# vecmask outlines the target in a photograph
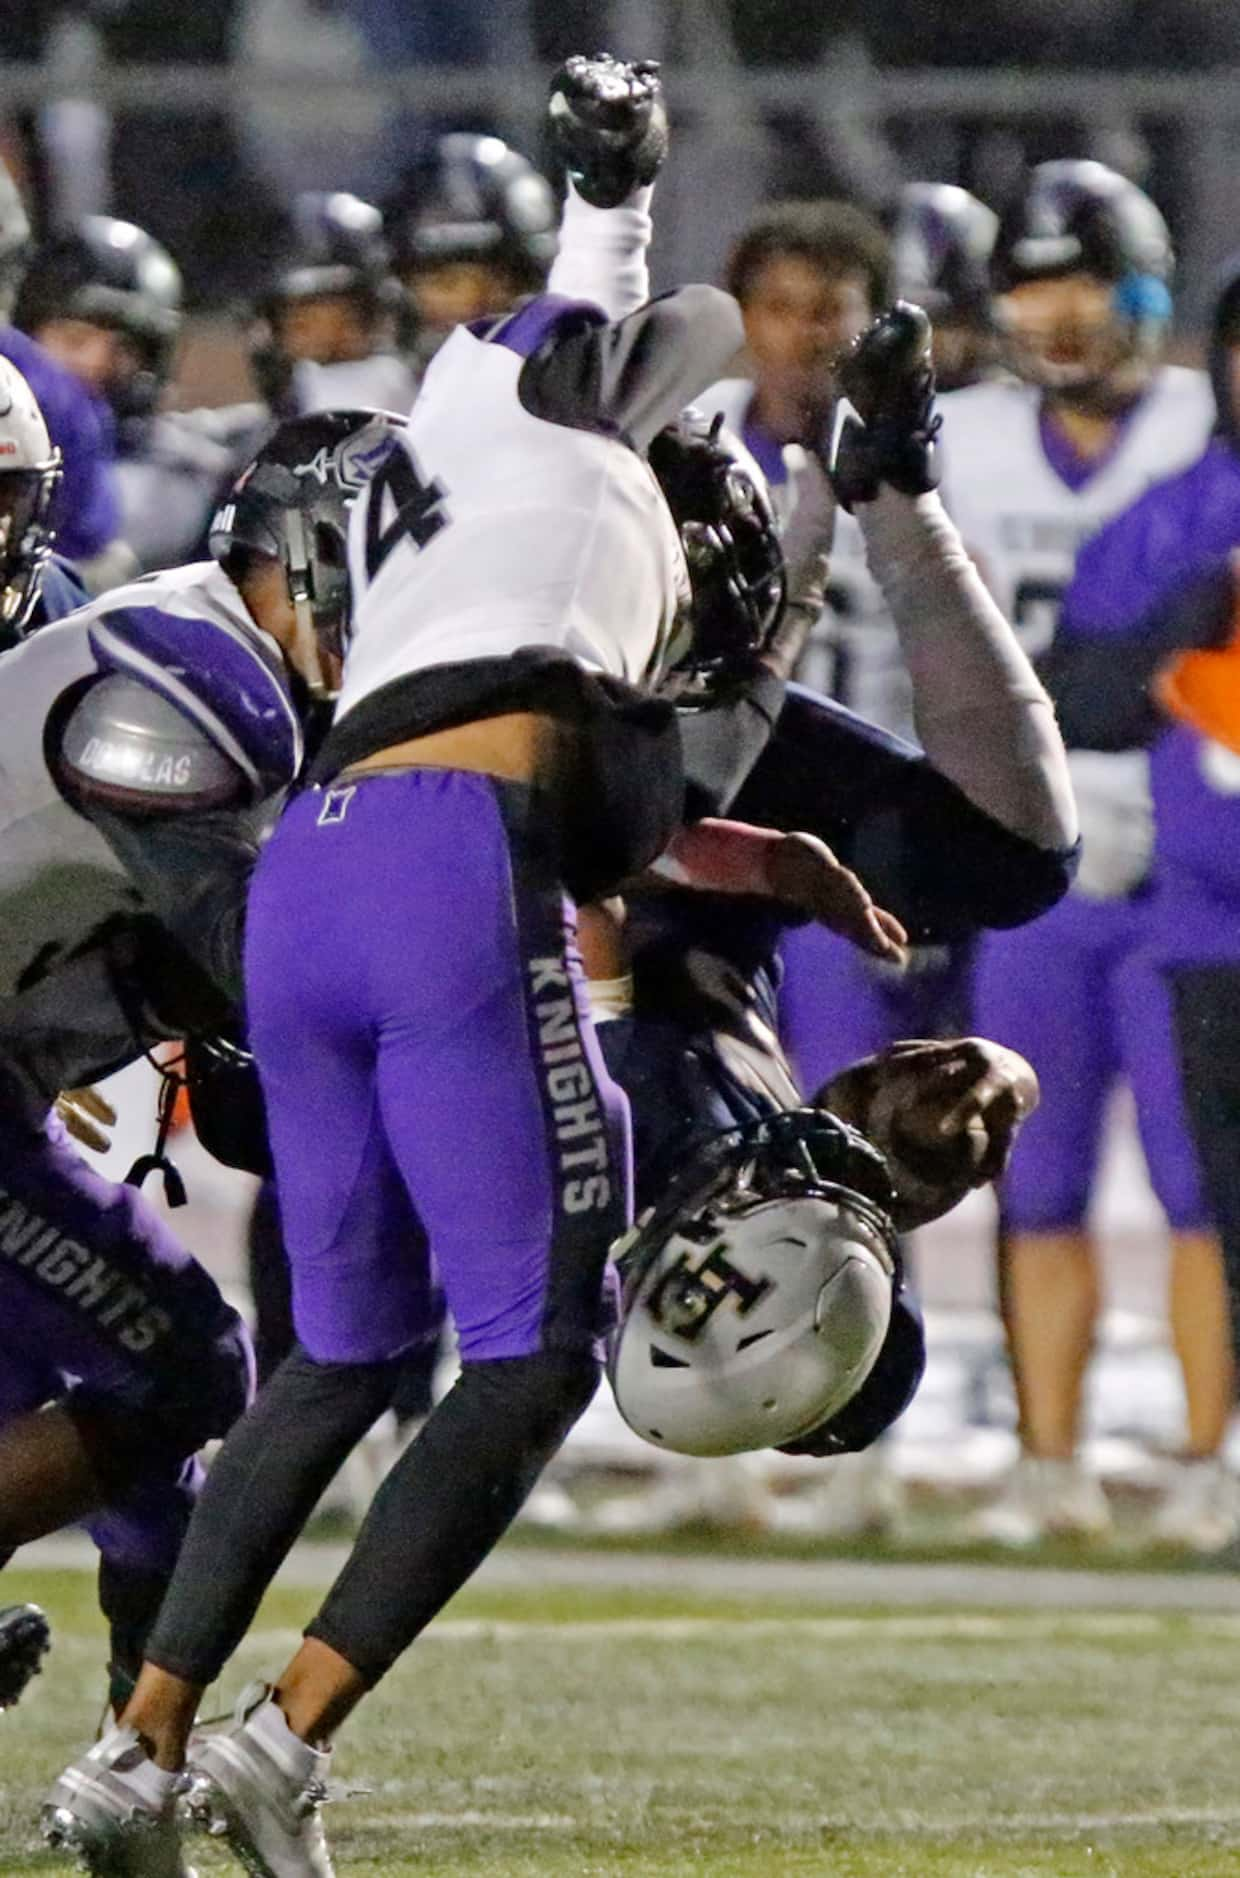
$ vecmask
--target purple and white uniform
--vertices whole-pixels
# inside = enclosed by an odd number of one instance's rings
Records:
[[[1040,1076],[1044,1100],[1016,1147],[1003,1200],[1010,1225],[1017,1230],[1064,1230],[1082,1225],[1096,1163],[1106,1096],[1120,1074],[1134,1087],[1151,1180],[1173,1226],[1197,1227],[1203,1215],[1195,1158],[1173,1098],[1176,1076],[1168,1008],[1157,981],[1134,958],[1147,938],[1153,839],[1147,757],[1139,750],[1070,754],[1084,838],[1078,886],[1051,914],[1016,932],[987,934],[980,945],[975,975],[975,1021],[980,1031],[1027,1054]],[[1047,650],[1081,544],[1165,473],[1192,460],[1205,445],[1214,415],[1207,375],[1164,366],[1125,418],[1109,453],[1093,465],[1078,459],[1032,386],[1001,381],[952,394],[944,400],[944,498],[966,542],[1032,655]]]
[[[147,1567],[166,1571],[187,1518],[196,1479],[192,1455],[207,1439],[222,1435],[244,1406],[252,1387],[252,1354],[242,1322],[140,1194],[104,1180],[87,1167],[46,1112],[54,1094],[131,1061],[170,1021],[150,1009],[146,966],[173,957],[162,940],[162,907],[146,894],[100,829],[65,802],[49,768],[49,723],[99,676],[117,672],[148,682],[228,750],[262,795],[290,782],[301,760],[301,735],[278,660],[219,568],[210,564],[131,584],[39,631],[0,660],[0,1220],[0,1413],[10,1417],[58,1395],[105,1406],[120,1432],[110,1462],[120,1485],[108,1517],[91,1526],[106,1554],[131,1563],[147,1537]],[[153,756],[169,773],[146,776],[171,796],[192,785],[191,766]],[[138,780],[120,742],[90,759],[101,774],[113,760],[117,784]],[[165,885],[169,901],[192,902],[199,883],[171,877]]]
[[[459,329],[434,357],[405,431],[353,510],[350,544],[355,616],[336,724],[314,772],[329,785],[294,802],[261,857],[247,919],[246,987],[251,1036],[263,1080],[292,1274],[295,1329],[315,1360],[369,1362],[396,1355],[423,1335],[431,1264],[446,1296],[467,1362],[589,1349],[599,1330],[606,1247],[627,1218],[629,1181],[626,1107],[597,1054],[574,944],[566,829],[589,851],[594,802],[549,805],[534,792],[478,774],[427,769],[339,778],[348,763],[425,729],[514,709],[560,711],[556,695],[571,692],[588,721],[601,701],[656,672],[675,628],[685,575],[676,529],[640,450],[719,370],[740,335],[735,304],[710,288],[688,288],[612,324],[593,305],[545,295],[490,331]],[[682,788],[678,768],[669,792],[674,825]],[[586,891],[615,887],[604,867]],[[663,825],[644,861],[664,845],[672,826]]]

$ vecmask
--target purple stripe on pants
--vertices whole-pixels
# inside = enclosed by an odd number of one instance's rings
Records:
[[[628,1219],[627,1107],[603,1068],[585,1010],[580,966],[572,947],[572,911],[539,842],[530,792],[464,771],[414,770],[307,793],[291,805],[256,869],[247,924],[246,975],[250,1033],[262,1076],[293,1283],[294,1320],[301,1345],[318,1361],[371,1362],[397,1355],[420,1338],[432,1308],[432,1274],[441,1281],[467,1360],[521,1356],[547,1346],[586,1347],[598,1332],[606,1248]]]

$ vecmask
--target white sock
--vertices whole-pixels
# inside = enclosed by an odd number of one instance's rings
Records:
[[[246,1725],[256,1736],[280,1768],[294,1778],[305,1779],[318,1772],[330,1757],[330,1750],[319,1750],[307,1743],[294,1733],[278,1703],[273,1699],[266,1702],[250,1716]]]
[[[653,185],[636,188],[623,204],[611,209],[598,209],[580,198],[570,180],[562,213],[558,251],[548,279],[548,292],[596,303],[613,321],[633,312],[650,298],[647,255],[653,227],[650,211]]]
[[[149,1756],[145,1756],[125,1772],[125,1777],[145,1804],[153,1810],[162,1811],[169,1800],[180,1778],[179,1774],[160,1767]]]

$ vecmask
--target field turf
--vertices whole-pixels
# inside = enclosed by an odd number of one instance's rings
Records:
[[[1223,1613],[885,1611],[695,1599],[686,1558],[683,1596],[629,1589],[467,1592],[358,1715],[338,1753],[338,1776],[372,1790],[330,1807],[327,1821],[341,1872],[427,1878],[771,1878],[1217,1878],[1240,1871],[1240,1618]],[[55,1622],[55,1650],[21,1706],[0,1718],[0,1874],[68,1874],[73,1867],[41,1847],[33,1824],[43,1786],[91,1733],[102,1699],[102,1634],[87,1573],[6,1571],[0,1597],[40,1601]],[[249,1676],[280,1666],[314,1595],[281,1589],[265,1605],[259,1628],[208,1707],[220,1708]],[[195,1839],[190,1854],[203,1876],[236,1868],[219,1848]]]

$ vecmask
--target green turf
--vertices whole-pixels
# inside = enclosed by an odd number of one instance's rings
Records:
[[[1240,1724],[1240,1621],[1223,1616],[788,1610],[693,1598],[688,1571],[684,1596],[584,1590],[467,1594],[365,1706],[341,1744],[338,1775],[370,1784],[372,1793],[328,1810],[340,1871],[431,1878],[772,1878],[784,1874],[866,1878],[1212,1878],[1240,1870],[1240,1804],[1233,1749]],[[55,1655],[20,1708],[0,1720],[0,1874],[67,1874],[72,1867],[40,1849],[32,1823],[42,1785],[89,1734],[101,1690],[101,1634],[87,1575],[6,1572],[4,1598],[37,1597],[56,1623]],[[280,1663],[313,1596],[281,1590],[268,1603],[223,1692]],[[199,1840],[194,1857],[204,1875],[237,1868]]]

